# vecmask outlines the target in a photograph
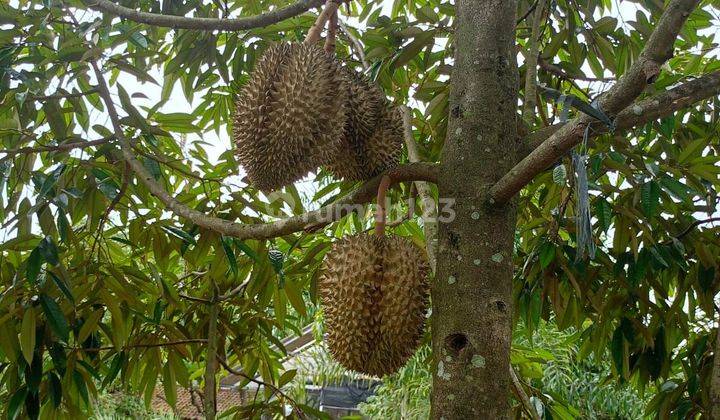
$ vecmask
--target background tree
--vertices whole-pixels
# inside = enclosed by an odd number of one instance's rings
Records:
[[[506,417],[511,408],[532,417],[539,416],[530,399],[551,407],[541,390],[525,386],[527,379],[513,380],[510,343],[513,326],[520,320],[530,336],[546,319],[579,335],[578,359],[611,360],[611,379],[649,393],[648,415],[678,418],[711,413],[720,393],[720,375],[715,358],[718,274],[717,189],[720,185],[716,106],[720,83],[715,37],[718,1],[459,1],[454,5],[440,0],[383,2],[351,1],[342,14],[336,54],[377,81],[396,104],[406,105],[407,162],[392,171],[396,233],[413,239],[438,258],[431,319],[434,418]],[[340,213],[341,205],[370,203],[380,180],[355,185],[338,181],[320,169],[305,183],[265,196],[240,180],[227,138],[234,99],[257,58],[270,42],[302,40],[321,4],[317,1],[198,1],[19,0],[0,5],[0,209],[3,239],[0,248],[0,367],[3,407],[9,417],[75,418],[89,411],[98,389],[120,388],[149,400],[158,384],[173,405],[178,386],[203,388],[206,413],[212,418],[214,378],[226,369],[265,386],[253,403],[227,413],[240,418],[289,409],[296,418],[319,415],[282,391],[296,373],[282,369],[282,337],[296,333],[316,316],[318,268],[333,239],[370,228],[369,210]],[[453,211],[454,221],[435,225],[431,217],[437,199],[440,213]],[[421,203],[408,218],[405,197]],[[547,408],[543,416],[563,417]]]

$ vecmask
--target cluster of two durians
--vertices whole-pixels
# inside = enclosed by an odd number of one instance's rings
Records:
[[[392,106],[380,88],[352,69],[342,66],[336,58],[318,46],[302,43],[278,43],[270,46],[256,64],[254,71],[240,93],[236,106],[233,129],[236,157],[246,172],[249,183],[263,191],[272,191],[295,182],[319,167],[325,167],[337,177],[352,181],[369,179],[396,165],[402,151],[402,118],[400,112]]]
[[[336,58],[316,46],[304,43],[281,43],[270,46],[256,65],[238,100],[234,122],[234,138],[236,154],[251,184],[263,191],[271,191],[293,183],[322,165],[337,177],[353,181],[369,179],[398,164],[402,142],[402,118],[399,110],[391,105],[380,88],[353,70],[341,65]],[[320,285],[328,347],[334,358],[346,368],[374,376],[396,372],[416,350],[423,332],[428,293],[428,267],[426,253],[404,237],[387,236],[381,228],[376,235],[363,234],[338,240],[325,258]],[[378,195],[378,208],[384,201],[384,185]]]

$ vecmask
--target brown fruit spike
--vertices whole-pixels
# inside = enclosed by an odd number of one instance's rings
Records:
[[[396,372],[410,358],[417,348],[423,331],[428,293],[428,263],[424,252],[406,238],[369,235],[360,235],[339,240],[325,258],[323,275],[320,282],[320,290],[323,306],[328,348],[335,359],[346,368],[370,375],[379,376]]]
[[[249,80],[243,88],[236,105],[233,133],[238,161],[244,167],[251,184],[264,191],[271,191],[293,183],[326,162],[337,153],[344,130],[346,115],[347,89],[345,80],[335,59],[316,46],[311,45],[282,43],[270,46],[258,62]]]
[[[390,107],[389,102],[380,87],[352,69],[346,67],[342,69],[347,81],[349,95],[348,102],[348,116],[345,127],[345,134],[340,146],[340,152],[332,158],[327,167],[336,177],[351,181],[356,181],[369,179],[398,164],[402,148],[402,120],[399,110]]]

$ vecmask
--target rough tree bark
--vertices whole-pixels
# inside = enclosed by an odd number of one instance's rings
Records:
[[[434,362],[432,404],[432,418],[439,419],[507,418],[509,413],[509,363],[512,313],[511,302],[512,258],[516,213],[512,203],[493,208],[484,206],[488,189],[513,166],[519,146],[516,121],[518,76],[514,45],[516,1],[488,0],[458,0],[455,44],[456,52],[451,86],[449,127],[439,170],[440,212],[438,270],[432,288],[433,308],[432,325]],[[444,208],[448,200],[453,200],[454,219],[449,222],[441,219],[450,215]]]

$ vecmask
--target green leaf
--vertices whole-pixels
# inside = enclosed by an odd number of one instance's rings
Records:
[[[302,293],[296,282],[291,280],[284,283],[284,290],[286,294],[288,300],[295,310],[303,316],[307,315],[305,303],[302,297]]]
[[[59,262],[58,250],[51,236],[47,236],[42,240],[41,240],[38,246],[39,251],[42,256],[46,262],[52,266],[58,266]]]
[[[291,369],[293,370],[288,370],[283,373],[280,377],[278,381],[278,387],[282,387],[286,384],[290,382],[296,375],[297,374],[297,370],[295,369]]]
[[[43,261],[42,257],[38,248],[35,248],[30,254],[27,260],[26,265],[26,276],[31,285],[35,285],[42,267]]]
[[[168,403],[171,407],[175,407],[177,402],[177,386],[174,372],[170,363],[166,363],[163,368],[162,377],[163,375],[163,384],[164,394]]]
[[[49,353],[55,369],[62,376],[65,374],[67,366],[67,356],[64,348],[62,344],[54,342],[47,348]]]
[[[53,133],[57,139],[64,140],[67,136],[67,126],[63,112],[57,99],[53,99],[45,102],[43,108],[49,125]]]
[[[609,16],[605,16],[593,23],[593,28],[597,33],[602,35],[606,35],[614,31],[617,26],[617,19],[613,17]]]
[[[75,304],[74,298],[70,290],[65,282],[54,273],[50,271],[46,273],[48,273],[55,284],[58,288],[66,297],[71,303]]]
[[[542,269],[547,268],[551,262],[555,259],[556,251],[554,244],[547,242],[543,242],[538,251],[539,259]]]
[[[81,397],[85,404],[89,404],[89,395],[86,382],[82,374],[76,370],[72,372],[73,380],[78,391]]]
[[[403,66],[413,59],[426,47],[434,42],[435,31],[433,30],[423,32],[413,39],[414,40],[402,48],[391,64],[392,70]]]
[[[603,232],[607,231],[611,224],[612,220],[612,209],[610,204],[602,197],[598,197],[595,201],[595,216],[598,220],[600,227]]]
[[[62,401],[62,386],[60,378],[53,372],[49,372],[48,374],[49,392],[53,405],[56,409],[59,407]]]
[[[234,242],[236,246],[255,262],[259,262],[259,257],[255,251],[249,246],[244,242],[236,239],[235,238]]]
[[[222,236],[221,243],[229,264],[231,270],[236,277],[238,273],[238,267],[236,258],[234,252],[232,248],[232,238]]]
[[[66,166],[65,164],[60,164],[46,177],[42,184],[38,193],[38,200],[45,197],[53,188],[57,183]]]
[[[67,342],[69,338],[69,329],[67,321],[59,305],[50,297],[43,293],[40,296],[40,303],[47,319],[49,325],[52,330],[59,338],[65,342]]]
[[[132,44],[142,49],[147,49],[148,47],[148,41],[146,37],[140,32],[133,32],[130,37],[129,40]]]
[[[332,418],[330,415],[317,409],[317,408],[304,404],[298,404],[298,408],[304,413],[309,415],[319,420],[331,420]]]
[[[659,182],[662,187],[669,193],[677,199],[685,201],[689,199],[692,192],[691,188],[679,181],[666,175],[660,178]]]
[[[119,192],[119,188],[115,181],[111,177],[107,172],[98,168],[94,168],[92,172],[96,179],[98,189],[99,189],[106,198],[112,201],[116,198]]]
[[[26,309],[22,319],[20,337],[19,336],[20,347],[23,355],[29,366],[32,362],[36,341],[36,314],[32,307]]]
[[[643,211],[647,217],[651,217],[655,216],[659,205],[660,193],[660,189],[656,181],[649,181],[642,185],[641,192],[641,202]]]
[[[160,166],[156,160],[147,157],[144,157],[142,160],[144,168],[152,175],[155,180],[159,180],[161,176],[161,170]]]
[[[179,228],[172,226],[163,226],[160,228],[169,234],[178,238],[189,244],[197,245],[197,242],[194,237],[189,234],[183,230]]]
[[[8,404],[7,413],[8,419],[12,420],[16,419],[19,415],[28,393],[26,386],[21,386],[12,396]]]
[[[624,337],[621,328],[618,327],[614,332],[611,344],[611,351],[613,363],[618,374],[618,375],[623,376],[624,369],[625,351]]]
[[[102,388],[105,388],[112,383],[117,376],[121,369],[124,363],[125,357],[125,352],[120,352],[114,356],[109,369],[103,380],[102,384]]]

